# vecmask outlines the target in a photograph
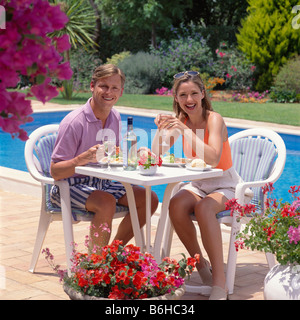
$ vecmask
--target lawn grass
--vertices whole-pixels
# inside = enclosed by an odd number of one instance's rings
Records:
[[[212,103],[214,110],[221,114],[224,117],[252,120],[282,124],[300,126],[300,103],[288,103],[284,104],[280,103],[244,103],[224,101],[213,101]],[[146,95],[124,94],[118,101],[117,106],[123,106],[148,109],[167,110],[172,111],[172,106],[173,98],[169,96]],[[65,100],[60,96],[51,100],[52,102],[62,104],[84,104],[91,95],[90,93],[78,93],[73,100]]]
[[[249,103],[227,102],[219,102],[217,101],[212,103],[215,111],[219,112],[222,116],[226,117],[259,121],[290,125],[300,126],[300,104],[290,103],[282,104],[284,103]]]

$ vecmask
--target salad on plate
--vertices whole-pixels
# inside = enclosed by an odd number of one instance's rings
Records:
[[[187,159],[185,158],[179,158],[174,156],[174,154],[166,153],[162,158],[162,165],[167,166],[171,166],[175,167],[178,166],[182,166],[184,167],[187,162]]]

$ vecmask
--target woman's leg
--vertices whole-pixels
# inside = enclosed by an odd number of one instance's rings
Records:
[[[206,251],[209,257],[212,267],[213,285],[220,287],[225,289],[226,285],[226,280],[224,270],[222,238],[220,226],[215,214],[219,212],[225,210],[225,203],[228,199],[219,193],[214,193],[209,195],[197,203],[195,207],[195,215],[197,220],[200,227],[201,235],[203,244]]]
[[[206,266],[205,261],[201,252],[197,237],[196,229],[190,215],[194,212],[194,207],[201,199],[200,197],[189,191],[185,190],[181,190],[171,199],[169,209],[169,215],[175,230],[179,238],[182,242],[191,256],[193,257],[196,254],[200,254],[200,263],[196,264],[197,270],[201,269]]]

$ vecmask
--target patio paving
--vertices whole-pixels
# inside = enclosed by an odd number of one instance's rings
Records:
[[[1,209],[0,216],[0,300],[65,300],[69,298],[64,292],[57,275],[49,266],[41,254],[34,275],[28,271],[36,235],[39,217],[40,198],[32,196],[0,190],[0,205]],[[229,300],[263,300],[263,280],[268,271],[268,267],[263,253],[244,250],[239,252],[237,262],[237,267],[234,294],[229,296]],[[53,222],[49,228],[43,247],[48,247],[55,257],[55,262],[65,267],[65,255],[62,222]],[[74,225],[75,242],[79,243],[79,249],[83,249],[84,236],[88,233],[89,222],[82,222]],[[180,252],[188,254],[175,234],[172,245],[171,257],[180,258]],[[230,229],[222,226],[223,243],[225,260],[226,262]],[[187,300],[206,300],[209,298],[193,293],[185,293],[182,299]],[[195,283],[200,279],[195,271],[190,281]],[[155,233],[155,221],[159,214],[156,212],[152,229],[152,240]],[[112,237],[120,220],[115,219],[113,225]]]

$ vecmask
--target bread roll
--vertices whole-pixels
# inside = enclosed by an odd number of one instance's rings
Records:
[[[201,159],[194,159],[193,161],[192,159],[191,166],[191,167],[204,168],[206,167],[206,163]]]

